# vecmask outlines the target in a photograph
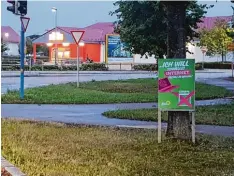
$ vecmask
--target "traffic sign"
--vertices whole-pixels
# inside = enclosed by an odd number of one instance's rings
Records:
[[[208,50],[206,46],[203,46],[201,49],[202,53],[206,53]]]
[[[71,33],[77,45],[79,45],[79,43],[81,39],[82,38],[85,31],[79,30],[75,31],[71,31]]]
[[[21,21],[24,31],[25,32],[26,32],[30,19],[31,18],[25,17],[20,17]]]

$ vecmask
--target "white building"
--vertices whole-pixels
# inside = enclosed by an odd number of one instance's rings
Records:
[[[1,26],[1,37],[3,42],[7,44],[8,50],[4,52],[4,55],[13,56],[18,56],[19,54],[19,46],[20,38],[18,34],[9,26]]]

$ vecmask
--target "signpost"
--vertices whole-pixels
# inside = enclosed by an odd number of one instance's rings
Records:
[[[27,29],[30,19],[30,18],[25,17],[21,16],[20,18],[21,22],[21,32],[20,49],[20,98],[23,99],[24,97],[24,66],[25,50],[25,33]]]
[[[73,37],[75,42],[76,42],[77,46],[77,87],[79,87],[79,43],[84,34],[84,31],[71,31],[71,33]]]
[[[194,119],[195,111],[195,59],[159,59],[158,62],[158,111],[159,109],[158,118],[158,142],[161,143],[161,111],[188,111],[192,112],[192,141],[195,142],[195,117]]]

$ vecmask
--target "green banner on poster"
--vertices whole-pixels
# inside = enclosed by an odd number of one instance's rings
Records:
[[[158,62],[158,106],[160,110],[171,111],[191,111],[195,110],[195,60],[193,59],[159,59]]]

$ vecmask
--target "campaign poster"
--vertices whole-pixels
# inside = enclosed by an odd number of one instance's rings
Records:
[[[193,59],[159,59],[158,62],[158,106],[160,110],[171,111],[191,111],[195,110],[195,60]]]

